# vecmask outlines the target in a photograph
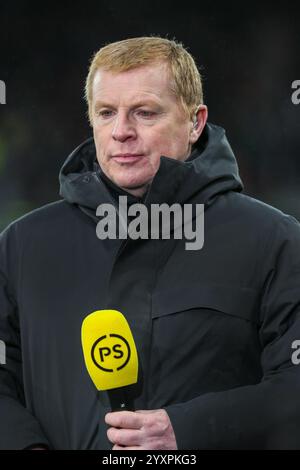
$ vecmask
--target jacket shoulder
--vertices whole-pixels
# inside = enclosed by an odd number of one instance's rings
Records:
[[[63,200],[59,200],[47,204],[37,208],[25,214],[11,222],[2,233],[15,231],[17,232],[28,229],[32,230],[37,228],[40,226],[45,230],[49,226],[59,222],[72,214],[75,208],[70,204]]]
[[[276,227],[294,227],[295,231],[300,230],[300,223],[294,216],[290,215],[275,207],[260,200],[245,194],[239,193],[233,193],[231,196],[231,207],[234,212],[236,211],[240,213],[243,218],[251,224],[256,226],[262,230],[270,230]]]
[[[0,234],[0,277],[3,273],[7,278],[17,279],[18,275],[18,267],[25,251],[29,253],[29,259],[34,259],[37,253],[51,242],[59,240],[66,231],[67,226],[72,230],[74,217],[75,206],[68,203],[63,200],[59,200],[40,207],[24,215],[10,223]]]
[[[263,263],[268,266],[274,265],[278,257],[284,254],[292,260],[292,264],[296,266],[295,270],[300,271],[300,223],[295,217],[259,200],[244,194],[239,194],[235,193],[228,202],[228,213],[231,219],[237,220],[236,228],[238,233],[247,234],[247,241],[252,240],[257,249]]]

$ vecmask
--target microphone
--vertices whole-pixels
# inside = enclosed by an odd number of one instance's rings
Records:
[[[87,370],[97,390],[102,391],[108,391],[112,411],[118,411],[127,410],[134,411],[134,406],[127,397],[126,386],[137,383],[138,375],[138,359],[137,352],[133,336],[125,316],[120,312],[116,310],[98,310],[88,315],[83,321],[81,331],[81,339],[84,359]]]

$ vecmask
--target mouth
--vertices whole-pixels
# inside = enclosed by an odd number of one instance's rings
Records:
[[[120,154],[113,156],[112,155],[112,159],[118,163],[133,163],[143,158],[143,155],[141,154],[131,154],[127,153],[129,154]]]

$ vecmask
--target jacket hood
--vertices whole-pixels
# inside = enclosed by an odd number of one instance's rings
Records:
[[[209,205],[215,196],[228,191],[242,191],[243,187],[235,157],[222,127],[207,123],[191,154],[185,162],[162,156],[160,162],[160,166],[150,186],[144,204],[179,203],[186,203],[196,195],[199,202]],[[71,153],[63,165],[59,174],[60,188],[60,196],[70,203],[79,205],[82,209],[95,211],[98,206],[112,198],[111,193],[101,178],[101,169],[97,161],[94,140],[91,138],[84,142]]]

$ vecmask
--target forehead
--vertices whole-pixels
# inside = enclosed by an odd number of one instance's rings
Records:
[[[169,70],[166,63],[155,63],[121,72],[115,72],[99,69],[95,73],[93,84],[93,97],[94,101],[105,99],[117,100],[124,99],[152,98],[158,100],[171,99],[175,99],[171,89],[171,82]]]

